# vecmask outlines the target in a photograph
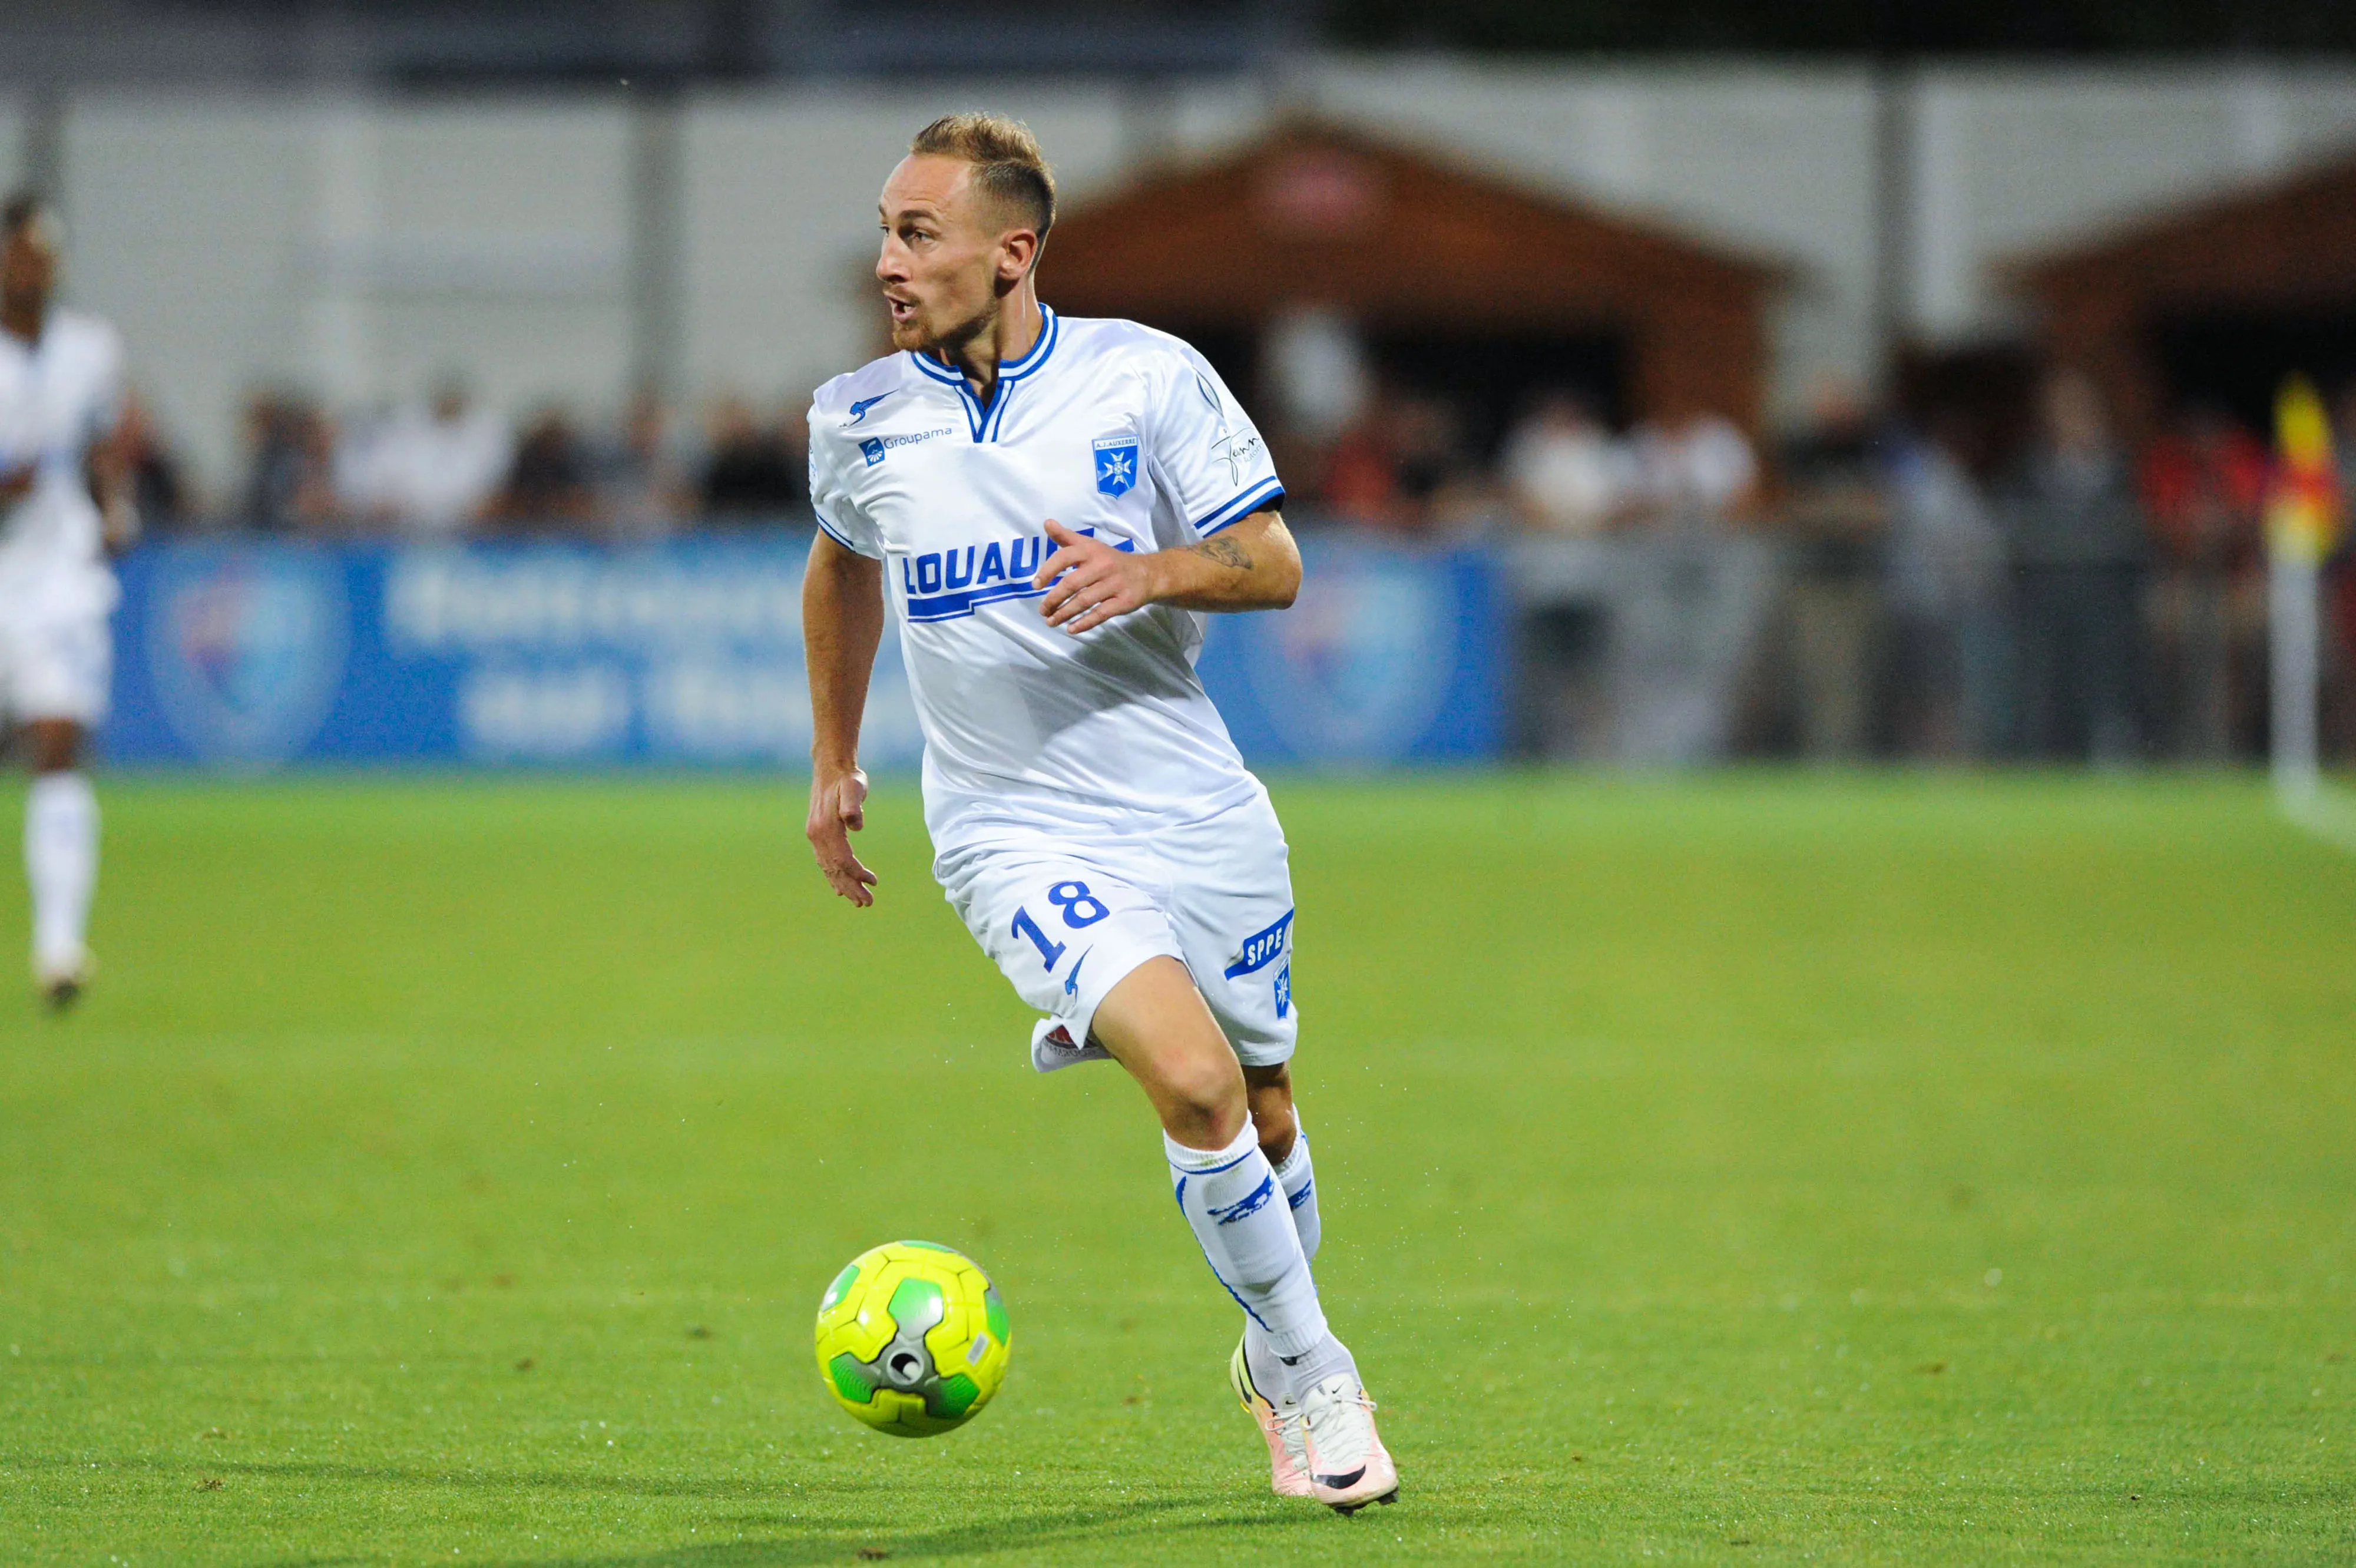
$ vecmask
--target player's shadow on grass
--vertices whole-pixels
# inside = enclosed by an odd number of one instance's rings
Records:
[[[258,1462],[216,1463],[209,1468],[222,1476],[245,1475],[330,1481],[386,1483],[424,1487],[457,1487],[510,1491],[561,1491],[655,1498],[757,1501],[774,1499],[778,1494],[775,1484],[751,1477],[725,1480],[663,1479],[556,1470],[518,1472],[464,1467],[367,1466],[327,1462]],[[848,1478],[833,1485],[840,1490],[857,1490],[866,1483]],[[155,1467],[187,1468],[177,1464]]]
[[[1157,1536],[1308,1520],[1309,1511],[1238,1509],[1231,1492],[1197,1492],[1092,1506],[1052,1509],[958,1529],[907,1534],[886,1526],[861,1531],[834,1520],[801,1521],[786,1515],[776,1485],[757,1479],[669,1480],[562,1471],[515,1472],[470,1468],[399,1467],[316,1462],[257,1462],[214,1466],[220,1473],[428,1487],[455,1486],[507,1491],[549,1491],[767,1503],[775,1509],[734,1514],[705,1524],[734,1530],[747,1539],[666,1548],[634,1553],[496,1559],[512,1568],[754,1568],[858,1561],[862,1549],[883,1550],[891,1560],[958,1557],[1119,1537],[1143,1530]],[[835,1495],[898,1490],[891,1483],[847,1477],[825,1482]],[[278,1563],[274,1568],[305,1568],[342,1559],[311,1559]]]
[[[791,1568],[795,1565],[856,1562],[862,1550],[884,1552],[891,1561],[955,1558],[1070,1544],[1096,1544],[1108,1560],[1118,1560],[1118,1540],[1141,1533],[1165,1540],[1183,1532],[1231,1531],[1238,1526],[1282,1521],[1275,1515],[1218,1510],[1207,1496],[1140,1499],[1108,1506],[1044,1509],[1029,1515],[962,1528],[908,1533],[884,1529],[855,1532],[834,1523],[797,1527],[780,1519],[748,1519],[738,1521],[751,1539],[631,1553],[506,1560],[504,1568]],[[790,1531],[759,1538],[760,1531]],[[1231,1495],[1215,1499],[1232,1506]]]

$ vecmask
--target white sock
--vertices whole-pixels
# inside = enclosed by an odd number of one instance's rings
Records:
[[[1303,1130],[1300,1130],[1296,1114],[1296,1137],[1292,1149],[1274,1171],[1288,1202],[1304,1257],[1313,1262],[1322,1238],[1309,1143]]]
[[[1174,1176],[1176,1198],[1215,1273],[1280,1356],[1299,1357],[1329,1337],[1309,1266],[1271,1167],[1258,1146],[1257,1132],[1248,1119],[1235,1141],[1222,1150],[1190,1149],[1165,1136],[1165,1154]]]
[[[25,856],[33,908],[35,962],[46,968],[64,968],[80,961],[98,865],[100,811],[88,778],[74,771],[37,774],[27,795],[25,832]]]
[[[1247,1364],[1254,1384],[1264,1392],[1297,1402],[1310,1385],[1343,1370],[1356,1378],[1355,1360],[1348,1349],[1330,1330],[1319,1344],[1289,1361],[1278,1355],[1260,1326],[1248,1319],[1244,1337]]]

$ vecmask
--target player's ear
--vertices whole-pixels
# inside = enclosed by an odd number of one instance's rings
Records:
[[[1000,242],[998,270],[1001,281],[1010,286],[1019,284],[1035,263],[1041,243],[1040,237],[1030,229],[1014,229],[1002,235]]]

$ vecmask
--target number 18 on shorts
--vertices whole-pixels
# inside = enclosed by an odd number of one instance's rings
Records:
[[[1290,1058],[1298,1029],[1290,994],[1292,903],[1285,843],[1265,799],[1220,813],[1207,822],[1158,833],[1147,843],[1126,840],[1077,847],[1044,833],[1009,835],[945,852],[937,868],[951,905],[1027,1004],[1065,1023],[1076,1041],[1083,1040],[1102,997],[1139,965],[1162,955],[1184,962],[1241,1061],[1264,1066]]]

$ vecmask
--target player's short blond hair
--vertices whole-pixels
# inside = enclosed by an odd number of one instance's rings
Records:
[[[997,204],[1021,215],[1043,240],[1052,226],[1055,209],[1055,187],[1053,173],[1032,130],[1021,121],[983,112],[944,115],[917,133],[911,145],[911,154],[955,156],[975,166],[974,184]]]

